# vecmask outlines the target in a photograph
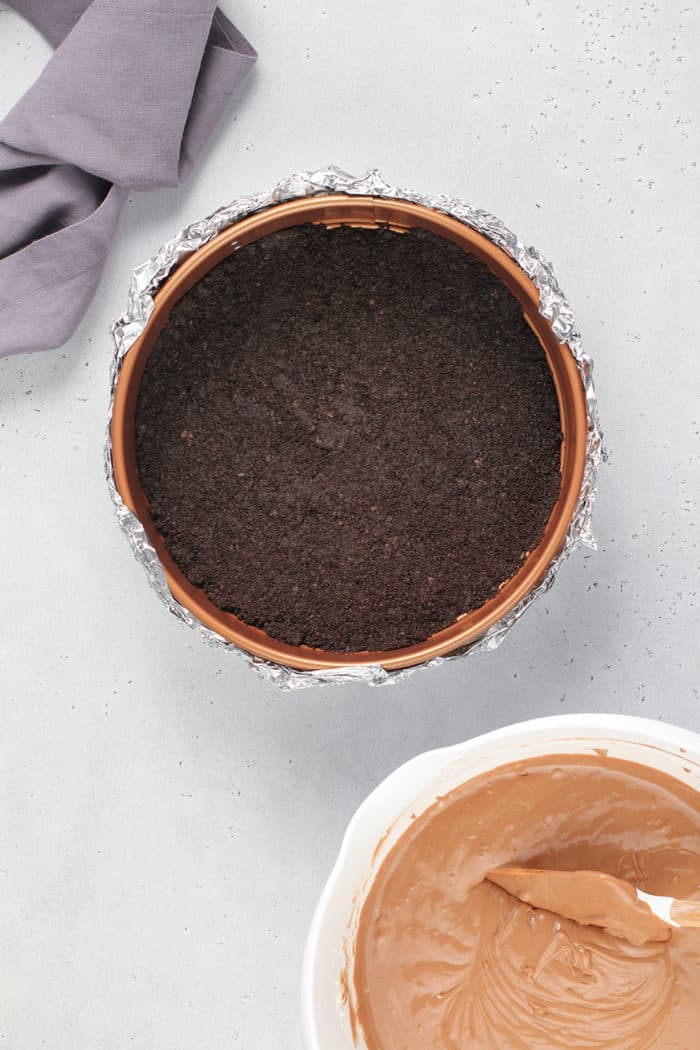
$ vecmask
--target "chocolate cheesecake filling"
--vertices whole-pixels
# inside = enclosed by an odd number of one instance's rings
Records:
[[[582,898],[577,907],[581,923],[517,899],[518,880],[509,882],[510,893],[487,879],[504,866],[606,873],[650,894],[700,899],[700,794],[675,779],[643,766],[602,756],[559,755],[519,762],[479,777],[446,795],[411,825],[381,865],[362,908],[356,940],[353,1009],[369,1050],[692,1050],[699,1045],[700,1019],[700,930],[667,929],[650,915],[634,910],[631,888],[616,900],[581,879]],[[557,890],[550,873],[547,907],[556,907]],[[586,924],[603,919],[608,929]]]
[[[450,242],[422,230],[402,235],[383,229],[328,228],[308,225],[272,234],[239,250],[216,266],[175,306],[146,365],[136,410],[137,467],[155,524],[180,571],[218,606],[279,640],[339,652],[391,650],[421,642],[494,596],[539,542],[560,490],[560,418],[555,390],[545,356],[513,295],[482,263]]]

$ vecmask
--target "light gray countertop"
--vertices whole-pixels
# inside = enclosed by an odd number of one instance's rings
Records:
[[[59,352],[0,361],[0,1045],[11,1050],[225,1050],[292,1050],[300,1046],[297,991],[305,930],[349,816],[366,793],[397,764],[418,752],[530,716],[587,710],[635,713],[700,729],[700,358],[697,338],[700,21],[689,1],[663,3],[449,0],[434,5],[240,0],[225,8],[260,51],[260,62],[233,114],[184,190],[132,196],[97,298],[75,338]],[[601,478],[595,522],[599,551],[578,552],[498,651],[417,674],[392,689],[328,688],[281,695],[234,656],[208,648],[161,607],[115,523],[101,465],[111,351],[109,325],[122,309],[132,269],[178,228],[240,194],[269,186],[291,171],[330,162],[356,173],[377,166],[391,182],[452,194],[490,210],[552,259],[595,361],[601,415],[611,459]],[[0,114],[28,87],[49,55],[48,47],[14,14],[0,5]]]

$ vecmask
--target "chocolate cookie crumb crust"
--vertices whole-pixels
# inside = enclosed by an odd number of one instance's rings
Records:
[[[342,652],[395,649],[420,642],[492,597],[538,543],[560,490],[560,422],[556,394],[543,351],[510,291],[482,264],[456,246],[430,233],[301,226],[271,235],[245,247],[217,265],[174,308],[147,364],[140,388],[136,422],[137,465],[153,519],[180,571],[217,605],[282,641]]]

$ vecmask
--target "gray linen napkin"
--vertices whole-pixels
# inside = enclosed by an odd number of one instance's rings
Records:
[[[128,190],[176,186],[187,176],[236,88],[255,62],[255,51],[211,0],[9,0],[57,49],[42,74],[0,125],[0,356],[60,346],[70,337],[93,298]]]

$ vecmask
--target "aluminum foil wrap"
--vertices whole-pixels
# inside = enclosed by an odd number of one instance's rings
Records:
[[[209,644],[231,650],[240,656],[264,678],[287,690],[338,683],[394,684],[420,668],[438,666],[447,660],[462,659],[467,653],[494,650],[528,607],[551,587],[566,558],[579,545],[595,546],[590,524],[598,469],[604,455],[590,358],[584,353],[572,310],[557,281],[550,264],[534,247],[527,247],[498,218],[451,197],[428,195],[388,184],[376,169],[357,179],[335,167],[292,175],[267,192],[238,198],[201,221],[189,225],[134,271],[124,314],[111,326],[115,349],[111,373],[111,392],[109,416],[111,420],[116,384],[125,355],[143,331],[153,309],[153,294],[182,260],[228,226],[257,211],[294,198],[334,193],[371,196],[412,201],[452,216],[481,233],[510,255],[534,282],[540,293],[540,311],[550,322],[560,342],[568,344],[578,364],[588,406],[588,430],[585,472],[578,503],[562,549],[550,565],[543,582],[479,639],[465,649],[408,669],[388,672],[378,665],[358,665],[318,671],[299,671],[252,656],[209,629],[173,598],[160,562],[140,522],[121,499],[114,482],[109,422],[105,447],[105,465],[107,480],[119,523],[126,534],[138,561],[142,564],[152,587],[173,614],[199,632]]]

